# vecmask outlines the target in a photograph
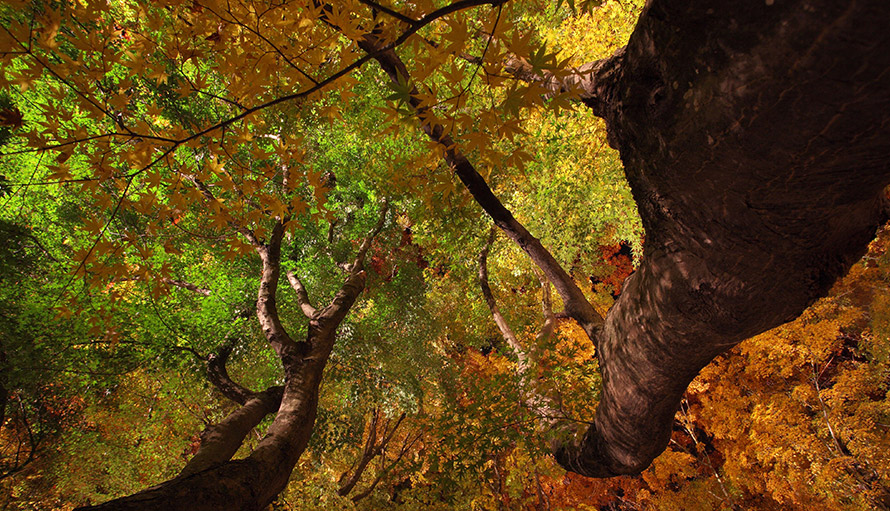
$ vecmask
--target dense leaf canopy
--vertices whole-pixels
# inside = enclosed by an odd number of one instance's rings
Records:
[[[617,152],[610,147],[604,124],[579,102],[581,88],[554,89],[539,77],[570,78],[583,64],[610,56],[626,43],[644,3],[640,0],[593,2],[486,1],[343,2],[161,1],[56,2],[7,0],[0,8],[0,375],[0,479],[7,509],[70,509],[127,495],[175,477],[202,445],[202,431],[240,409],[206,374],[208,362],[225,351],[230,379],[252,392],[287,384],[291,373],[262,316],[268,247],[280,242],[281,280],[274,317],[298,344],[314,335],[310,310],[336,301],[364,261],[364,290],[337,327],[321,387],[312,439],[273,508],[536,509],[865,509],[890,507],[890,463],[888,234],[883,231],[864,260],[826,297],[796,321],[743,343],[706,368],[689,389],[676,419],[669,449],[644,474],[599,481],[564,472],[549,456],[547,427],[592,423],[601,382],[589,329],[569,309],[562,287],[507,236],[489,235],[491,222],[455,173],[455,152],[470,163],[516,220],[538,238],[596,313],[604,316],[640,257],[645,236]],[[254,452],[272,422],[271,414],[244,438],[236,459]],[[401,64],[394,73],[383,60],[392,54]]]

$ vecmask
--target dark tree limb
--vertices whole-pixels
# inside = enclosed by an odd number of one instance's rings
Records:
[[[676,409],[689,382],[714,357],[747,338],[791,320],[829,289],[863,253],[886,217],[883,190],[890,181],[890,42],[885,32],[890,20],[890,4],[880,0],[805,0],[750,3],[727,0],[675,2],[652,0],[644,11],[609,84],[604,84],[607,107],[597,112],[606,119],[611,141],[619,150],[647,234],[643,260],[608,315],[597,342],[604,383],[595,423],[582,438],[557,448],[556,459],[568,469],[594,478],[641,472],[667,446]]]
[[[265,336],[270,345],[282,360],[286,371],[303,353],[306,347],[300,347],[288,334],[281,323],[277,305],[277,292],[280,274],[281,245],[284,233],[284,221],[278,220],[273,227],[268,243],[255,248],[263,264],[260,285],[257,302],[257,316]]]
[[[181,471],[178,477],[185,477],[205,470],[230,460],[241,446],[246,436],[268,415],[277,411],[282,399],[283,387],[271,387],[263,392],[251,394],[240,407],[217,424],[208,426],[200,435],[200,446],[198,450]]]
[[[381,212],[377,222],[370,233],[364,238],[357,252],[354,260],[349,267],[349,272],[354,273],[360,271],[364,268],[364,262],[368,251],[372,242],[382,229],[383,228],[388,210],[388,202],[384,200],[381,206]]]
[[[422,104],[415,87],[411,92],[409,102],[424,131],[431,140],[441,145],[444,158],[477,202],[500,229],[518,245],[547,276],[563,299],[565,310],[592,338],[602,322],[602,317],[595,311],[573,279],[561,266],[552,255],[512,214],[494,194],[484,179],[466,157],[460,152],[455,143],[443,126],[432,121],[428,110]],[[383,50],[387,46],[373,34],[367,34],[363,40],[358,42],[359,46],[374,58],[394,84],[405,84],[410,78],[407,68],[393,49]]]
[[[207,376],[209,381],[227,398],[239,404],[244,405],[256,393],[244,387],[232,380],[227,371],[226,366],[229,356],[233,348],[232,343],[227,343],[222,346],[214,353],[207,357]]]
[[[2,345],[0,345],[0,432],[5,427],[8,446],[15,443],[15,455],[7,456],[5,452],[0,455],[0,481],[21,471],[29,464],[35,460],[40,440],[34,433],[28,421],[24,404],[20,396],[10,395],[8,387],[9,383],[7,379],[8,363],[6,352]],[[18,401],[19,407],[19,414],[11,413],[7,425],[7,407],[12,405],[12,400]],[[22,438],[21,432],[17,430],[19,424],[25,429],[26,439]]]
[[[217,424],[208,425],[200,436],[200,446],[195,454],[181,471],[178,477],[184,477],[207,469],[230,460],[243,443],[245,437],[269,414],[278,410],[282,397],[283,387],[272,387],[262,392],[254,392],[233,381],[227,372],[226,364],[234,344],[230,341],[223,345],[214,353],[207,357],[207,378],[225,396],[241,406]]]

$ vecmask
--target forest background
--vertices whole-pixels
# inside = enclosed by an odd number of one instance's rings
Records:
[[[645,236],[617,152],[609,146],[604,123],[576,102],[577,91],[553,92],[532,81],[516,80],[523,70],[545,75],[607,57],[626,44],[643,3],[629,0],[601,3],[471,2],[418,28],[400,44],[412,81],[391,81],[373,62],[361,63],[361,20],[382,18],[380,32],[397,31],[399,19],[372,2],[347,3],[327,11],[319,6],[241,2],[6,2],[0,9],[3,68],[0,97],[0,294],[0,472],[4,509],[71,509],[127,495],[177,476],[202,445],[201,431],[240,410],[220,381],[255,390],[284,384],[281,363],[257,318],[257,288],[266,265],[253,240],[278,239],[288,285],[279,290],[280,325],[298,339],[310,335],[303,312],[336,296],[343,280],[365,267],[367,283],[338,329],[320,390],[313,436],[273,509],[862,509],[890,509],[890,287],[890,232],[882,230],[866,255],[833,290],[794,321],[746,341],[709,364],[685,392],[666,451],[642,475],[593,480],[565,471],[553,461],[542,423],[592,423],[601,385],[595,350],[582,328],[558,311],[561,298],[518,246],[496,232],[442,158],[443,144],[426,138],[421,125],[444,124],[506,206],[551,252],[603,316],[640,260]],[[270,415],[245,437],[236,458],[255,450],[273,419]],[[395,4],[418,20],[448,4]],[[276,38],[295,27],[305,35]],[[546,396],[546,409],[528,395]]]

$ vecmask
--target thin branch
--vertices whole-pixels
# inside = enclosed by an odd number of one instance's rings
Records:
[[[556,324],[557,316],[552,309],[551,285],[545,274],[537,267],[533,267],[541,285],[542,295],[541,303],[544,322],[536,338],[539,345],[548,339],[553,335]]]
[[[291,286],[296,293],[301,310],[307,318],[312,319],[317,312],[316,308],[312,305],[307,292],[301,281],[300,281],[292,269],[286,272],[286,276]]]
[[[229,225],[245,238],[256,250],[260,251],[263,249],[264,245],[256,236],[254,231],[234,221],[228,221]],[[194,176],[180,173],[181,176],[190,181],[195,185],[208,202],[212,203],[216,201],[215,197],[207,185]]]
[[[355,258],[352,264],[349,268],[350,273],[356,274],[359,271],[363,270],[366,254],[373,240],[379,233],[382,229],[385,222],[386,216],[388,209],[388,203],[384,198],[382,205],[380,215],[378,221],[372,230],[364,239],[358,250]]]
[[[211,296],[211,290],[206,288],[202,288],[195,284],[189,282],[167,278],[164,278],[160,280],[167,284],[183,289],[185,289],[204,296]]]
[[[484,298],[494,320],[504,339],[519,362],[519,372],[524,374],[528,366],[527,355],[504,317],[501,313],[494,297],[489,283],[487,259],[497,234],[497,228],[493,225],[488,234],[487,241],[478,257],[477,278]]]
[[[555,411],[549,398],[539,394],[534,387],[533,380],[530,374],[530,366],[528,354],[515,336],[506,320],[500,312],[490,287],[488,279],[487,260],[488,255],[497,233],[497,229],[492,226],[485,246],[478,256],[478,282],[493,317],[504,338],[517,360],[516,374],[519,378],[520,392],[523,402],[529,409],[546,422],[552,422]],[[545,293],[547,297],[545,301],[545,322],[538,340],[543,336],[545,331],[552,331],[554,320],[552,312],[546,313],[549,305],[549,293]]]
[[[359,0],[359,2],[368,6],[375,10],[382,12],[398,20],[408,24],[410,27],[420,22],[395,10],[380,4],[371,0]]]
[[[368,488],[351,498],[354,503],[365,498],[371,494],[376,487],[382,480],[394,467],[398,465],[413,445],[424,435],[422,431],[411,439],[406,438],[396,458],[388,465],[384,465],[379,472]],[[380,461],[384,461],[382,457]]]

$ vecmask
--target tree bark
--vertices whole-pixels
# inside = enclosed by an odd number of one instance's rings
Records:
[[[890,21],[890,5],[882,0],[767,0],[763,2],[651,0],[622,55],[616,56],[614,81],[600,88],[606,92],[597,101],[608,106],[595,113],[606,117],[611,143],[618,148],[647,234],[640,268],[628,280],[597,338],[604,385],[595,423],[579,442],[559,447],[556,459],[567,469],[596,478],[641,472],[668,445],[674,415],[686,386],[712,358],[747,338],[798,317],[859,259],[885,219],[884,188],[890,181],[890,40],[885,33]]]
[[[296,343],[283,327],[278,316],[276,297],[280,271],[280,247],[284,231],[282,221],[277,221],[268,243],[255,246],[263,264],[257,302],[257,316],[266,338],[281,360],[285,375],[284,389],[272,388],[263,393],[246,396],[243,390],[226,385],[236,399],[246,398],[245,404],[208,434],[205,457],[189,463],[179,476],[142,492],[94,506],[81,507],[77,511],[98,510],[117,510],[258,511],[268,505],[285,487],[296,464],[309,442],[317,412],[319,387],[324,369],[334,345],[337,329],[364,288],[366,277],[363,267],[366,254],[373,239],[384,225],[387,208],[384,204],[378,223],[361,244],[345,282],[327,306],[315,312],[309,321],[306,341]],[[278,392],[281,396],[276,416],[263,439],[246,459],[230,461],[234,437],[248,432],[261,420],[273,399],[277,400]],[[208,369],[210,376],[228,378],[211,360]]]
[[[410,94],[409,104],[427,136],[442,147],[445,160],[477,202],[503,232],[518,245],[547,276],[563,300],[565,312],[579,323],[590,336],[602,325],[603,319],[586,299],[583,292],[542,243],[527,230],[500,201],[474,166],[460,150],[443,126],[430,120],[427,109],[419,98],[417,89],[413,88]],[[368,33],[357,45],[374,58],[394,85],[410,81],[410,75],[406,66],[394,49],[386,49],[385,43],[372,33]]]

